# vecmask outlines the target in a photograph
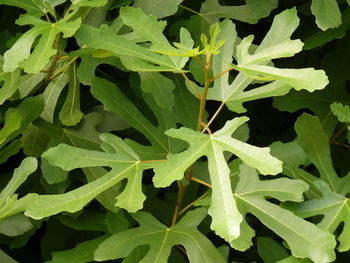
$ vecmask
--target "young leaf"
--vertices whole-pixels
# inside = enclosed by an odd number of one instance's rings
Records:
[[[269,31],[261,43],[251,55],[250,52],[252,46],[253,36],[245,37],[237,47],[236,55],[238,63],[237,67],[231,65],[232,58],[234,51],[236,33],[234,25],[229,20],[225,20],[221,25],[222,30],[217,39],[223,39],[226,41],[219,50],[221,53],[213,58],[213,74],[215,76],[234,69],[240,71],[234,80],[229,84],[229,74],[227,73],[215,79],[213,88],[209,89],[208,94],[208,99],[216,100],[224,102],[231,110],[238,112],[246,112],[242,105],[244,102],[274,96],[280,96],[286,94],[290,89],[295,88],[296,90],[305,89],[312,91],[316,89],[322,89],[328,84],[328,80],[323,71],[308,68],[304,69],[281,69],[271,66],[267,66],[273,59],[291,56],[301,51],[302,43],[298,40],[291,40],[290,37],[297,27],[299,23],[295,8],[283,12],[275,17],[272,25]],[[247,91],[244,90],[252,83],[254,78],[272,82]]]
[[[212,195],[209,213],[212,217],[212,223],[211,228],[219,235],[229,242],[230,242],[239,236],[239,224],[243,220],[236,206],[232,193],[229,176],[230,172],[222,152],[227,151],[231,152],[241,159],[249,165],[257,168],[262,174],[276,174],[282,171],[282,163],[277,159],[271,156],[268,148],[259,148],[242,142],[231,137],[233,132],[242,124],[249,120],[247,117],[240,117],[227,122],[223,128],[211,135],[196,132],[187,128],[171,129],[165,133],[169,136],[189,142],[189,148],[181,153],[169,155],[167,162],[155,167],[155,175],[153,180],[156,187],[166,187],[176,180],[182,180],[185,170],[193,164],[198,159],[203,156],[207,156],[211,182],[212,186]]]
[[[67,22],[64,18],[55,23],[52,23],[44,21],[39,18],[27,15],[21,15],[20,18],[15,22],[19,25],[31,25],[35,26],[23,34],[9,50],[4,53],[4,71],[8,72],[14,70],[19,66],[23,68],[26,73],[36,73],[43,69],[49,61],[49,60],[57,51],[52,47],[57,34],[62,32],[64,37],[71,37],[79,27],[82,21],[79,18],[73,21]],[[31,53],[31,50],[34,42],[39,36],[41,37]]]
[[[249,167],[241,164],[240,169],[239,181],[234,194],[239,209],[243,215],[250,213],[257,217],[263,224],[272,230],[286,241],[294,256],[303,258],[306,257],[311,259],[315,262],[331,262],[336,258],[333,250],[336,244],[334,236],[329,233],[318,228],[313,224],[303,220],[289,211],[267,201],[263,198],[270,197],[283,201],[291,200],[289,201],[299,202],[303,200],[303,192],[308,188],[307,184],[302,181],[282,178],[266,181],[259,180],[255,169]],[[232,241],[233,247],[237,241],[240,246],[240,239]],[[244,224],[246,228],[250,228],[249,224]]]
[[[169,228],[161,223],[153,216],[146,212],[139,212],[132,217],[139,222],[140,226],[123,232],[117,233],[113,235],[101,244],[100,244],[95,253],[95,260],[100,261],[127,257],[134,249],[142,245],[148,245],[149,249],[146,254],[139,263],[153,262],[156,263],[167,263],[172,247],[176,245],[180,245],[184,247],[189,260],[192,263],[226,262],[220,253],[204,235],[196,229],[206,215],[206,210],[202,208],[189,212],[175,225]]]

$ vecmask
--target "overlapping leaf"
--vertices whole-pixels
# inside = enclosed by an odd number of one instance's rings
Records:
[[[208,23],[208,24],[212,24],[219,21],[220,18],[229,18],[249,23],[257,23],[259,19],[268,16],[271,11],[278,6],[278,0],[245,0],[246,4],[238,6],[223,6],[219,4],[219,0],[206,0],[203,4],[200,11],[201,14]]]
[[[211,228],[219,235],[229,242],[237,238],[240,234],[239,226],[242,220],[242,216],[237,209],[230,185],[229,169],[223,154],[224,150],[231,152],[241,159],[250,166],[255,167],[263,174],[276,174],[282,171],[281,167],[282,163],[277,159],[271,156],[268,148],[262,148],[256,147],[232,138],[232,133],[241,125],[249,119],[246,117],[240,117],[227,122],[225,126],[220,130],[210,135],[194,131],[187,128],[171,129],[165,133],[174,138],[180,139],[189,143],[189,148],[181,153],[169,155],[167,162],[163,163],[155,168],[155,176],[153,180],[157,187],[166,187],[176,180],[182,180],[185,170],[193,164],[198,159],[203,156],[207,156],[211,182],[212,186],[212,198],[209,213],[212,217],[212,221]]]
[[[26,211],[26,215],[37,219],[56,214],[63,211],[74,212],[78,211],[98,195],[109,188],[121,182],[122,180],[127,179],[127,183],[123,191],[116,198],[117,200],[116,205],[129,211],[134,212],[142,208],[145,196],[142,192],[142,174],[143,170],[151,168],[154,164],[151,162],[141,162],[138,156],[119,138],[111,134],[103,134],[100,139],[105,142],[101,146],[106,152],[91,151],[62,144],[56,147],[51,148],[42,155],[53,165],[56,165],[67,171],[79,168],[107,166],[112,170],[96,180],[69,192],[57,195],[40,195]],[[65,156],[70,156],[69,160]]]
[[[318,118],[304,113],[297,121],[295,127],[297,134],[297,140],[319,172],[321,180],[309,173],[305,171],[303,173],[309,178],[308,183],[317,189],[321,195],[313,196],[315,198],[300,204],[289,204],[285,206],[302,217],[307,217],[319,215],[324,215],[318,226],[332,233],[337,229],[342,222],[344,222],[344,226],[338,237],[339,244],[338,251],[346,251],[350,249],[350,245],[348,237],[349,225],[349,205],[346,196],[350,191],[349,179],[350,173],[343,177],[339,177],[333,167],[329,146],[329,140],[327,136],[323,131],[322,126]]]
[[[333,236],[329,233],[318,228],[313,224],[303,220],[289,211],[269,202],[264,198],[274,198],[283,201],[291,201],[298,202],[303,201],[303,193],[308,188],[307,184],[300,180],[294,180],[283,178],[265,181],[259,180],[255,170],[247,166],[240,165],[240,178],[234,194],[239,209],[243,215],[250,213],[254,215],[265,225],[286,241],[294,256],[304,258],[306,257],[311,259],[315,262],[331,262],[335,259],[334,248],[336,244]],[[242,227],[242,237],[232,242],[234,247],[245,250],[252,244],[251,239],[254,233],[250,226],[243,220]]]
[[[314,183],[322,194],[322,198],[310,200],[296,205],[292,204],[288,204],[286,207],[290,209],[299,216],[306,218],[314,216],[322,215],[324,216],[318,226],[323,229],[327,230],[333,234],[340,224],[344,223],[343,228],[340,234],[337,238],[339,242],[338,250],[342,252],[350,250],[350,238],[349,234],[350,228],[350,204],[348,198],[340,194],[333,192],[325,182],[319,180]]]
[[[95,252],[95,260],[100,261],[127,257],[135,248],[148,244],[149,248],[146,254],[139,263],[153,262],[156,263],[166,263],[174,245],[180,245],[184,247],[189,260],[192,263],[226,262],[221,254],[212,244],[197,228],[200,223],[205,217],[207,213],[205,209],[201,208],[187,213],[177,224],[169,228],[161,223],[153,216],[146,212],[139,212],[132,217],[139,222],[140,226],[129,230],[114,234],[100,245]]]
[[[113,124],[108,126],[108,128],[98,129],[99,126],[106,125],[111,121],[108,115],[102,111],[96,111],[85,115],[83,121],[76,128],[70,128],[60,127],[42,120],[41,119],[35,122],[34,129],[23,142],[24,151],[28,154],[35,152],[40,156],[46,148],[51,148],[63,143],[72,146],[97,151],[101,150],[100,145],[102,142],[99,137],[101,131],[107,132],[113,130],[117,130],[125,128],[125,124],[124,124],[114,116],[112,116]],[[43,176],[49,183],[57,183],[66,180],[68,172],[56,166],[50,166],[46,159],[43,159],[41,165]],[[115,206],[115,196],[119,195],[121,190],[121,185],[116,185],[111,187],[97,196],[96,199],[107,209],[115,212],[118,210]],[[87,182],[92,182],[106,174],[107,170],[101,167],[90,167],[82,169],[87,179]],[[49,138],[45,140],[40,140],[45,136]],[[46,135],[40,137],[43,132]]]
[[[152,42],[151,48],[146,48],[122,36],[117,35],[106,25],[100,27],[99,29],[88,26],[82,26],[77,33],[76,38],[87,46],[92,48],[105,50],[112,53],[113,55],[121,57],[122,62],[126,68],[135,71],[164,71],[181,72],[187,60],[186,55],[188,57],[187,50],[191,56],[193,43],[188,31],[184,29],[182,30],[180,47],[185,48],[185,50],[174,48],[168,41],[162,32],[166,24],[161,21],[159,23],[155,17],[146,15],[139,9],[128,7],[121,8],[120,16],[124,23],[132,28],[134,33],[138,36],[142,38],[144,42]],[[152,49],[165,54],[155,53]],[[172,56],[177,55],[177,57]]]
[[[79,27],[81,23],[81,19],[79,18],[73,21],[67,21],[67,19],[62,19],[55,23],[52,23],[44,21],[39,18],[27,15],[23,15],[15,22],[20,25],[34,25],[31,29],[24,33],[9,50],[4,53],[4,71],[9,72],[14,70],[18,67],[22,67],[27,73],[36,73],[43,69],[49,61],[50,58],[57,52],[55,48],[53,48],[53,44],[58,33],[63,33],[63,37],[67,38],[72,36]],[[34,42],[39,36],[40,38],[31,53]]]
[[[36,97],[31,97],[23,100],[21,104],[15,108],[11,108],[6,112],[5,117],[5,121],[1,130],[0,131],[0,163],[4,162],[12,155],[17,153],[22,146],[22,144],[16,137],[22,133],[28,126],[32,121],[39,117],[43,110],[44,104],[41,95]]]
[[[175,141],[164,135],[164,131],[176,127],[175,115],[170,104],[167,108],[161,108],[156,105],[151,97],[145,98],[148,105],[153,111],[156,116],[159,124],[156,126],[149,120],[145,116],[133,103],[129,101],[116,85],[108,81],[96,77],[92,84],[92,93],[98,100],[102,102],[106,110],[114,112],[123,118],[125,122],[140,132],[151,142],[152,146],[147,146],[128,140],[126,142],[131,145],[134,150],[139,154],[142,159],[151,159],[156,160],[165,158],[168,153],[176,151],[178,145]],[[153,96],[157,97],[161,94],[154,93]],[[169,104],[162,100],[162,105],[165,105]]]
[[[320,174],[320,178],[329,184],[330,188],[334,191],[343,194],[350,193],[349,182],[349,176],[340,178],[333,167],[332,161],[330,153],[329,142],[328,144],[329,139],[327,135],[323,132],[322,126],[318,118],[307,114],[303,114],[297,121],[295,125],[295,129],[297,133],[297,140],[299,144],[304,150],[312,162],[318,170]]]
[[[215,80],[213,88],[209,89],[208,98],[225,102],[230,109],[237,112],[244,112],[245,110],[241,104],[245,102],[262,98],[283,95],[293,88],[297,90],[304,89],[311,91],[324,88],[328,83],[328,79],[323,71],[310,68],[300,69],[280,69],[269,65],[273,59],[293,56],[295,54],[301,51],[303,43],[299,40],[291,40],[290,37],[297,27],[299,22],[295,9],[289,9],[276,16],[269,31],[259,46],[251,54],[252,46],[253,36],[245,37],[237,47],[236,58],[239,65],[232,67],[240,72],[230,84],[228,73]],[[227,20],[222,23],[222,31],[218,38],[225,39],[225,43],[220,50],[220,54],[213,58],[213,74],[217,75],[228,70],[232,69],[231,63],[231,59],[234,53],[236,32],[234,26],[230,21]],[[244,91],[255,79],[272,82],[250,90]]]
[[[5,187],[0,193],[0,214],[1,224],[7,224],[8,229],[5,228],[6,232],[2,231],[1,232],[8,235],[16,235],[21,234],[31,228],[31,224],[26,217],[19,216],[13,217],[21,212],[23,212],[32,201],[35,198],[36,194],[31,193],[19,199],[17,194],[15,194],[16,190],[23,184],[27,177],[37,169],[37,159],[29,157],[24,159],[19,167],[15,169],[13,175],[11,179]]]
[[[314,16],[315,15],[317,26],[323,30],[324,30],[337,27],[341,24],[342,20],[341,13],[338,5],[337,0],[312,0],[311,9],[312,12]]]

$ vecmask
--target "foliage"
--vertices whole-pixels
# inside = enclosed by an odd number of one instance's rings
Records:
[[[348,82],[350,0],[307,0],[303,1],[253,0],[238,1],[214,0],[187,1],[125,0],[0,0],[1,11],[0,64],[0,162],[1,166],[0,215],[0,262],[121,262],[125,263],[186,262],[272,262],[348,262],[350,246],[349,171],[350,116]]]

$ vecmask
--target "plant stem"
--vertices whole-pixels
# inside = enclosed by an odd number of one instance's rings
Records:
[[[197,127],[197,131],[201,131],[201,126],[202,126],[205,109],[207,97],[207,95],[210,83],[209,78],[209,72],[211,65],[211,54],[207,54],[206,57],[206,64],[204,70],[205,77],[205,81],[202,94],[201,93],[200,100],[200,107],[198,117]]]
[[[181,4],[179,5],[178,6],[186,10],[188,10],[188,11],[200,16],[202,16],[202,14],[192,9]]]
[[[178,192],[177,199],[173,215],[171,222],[171,226],[175,225],[178,217],[179,215],[179,213],[183,200],[186,189],[186,186],[183,186],[180,181],[177,181],[178,185]]]
[[[203,185],[209,188],[212,188],[211,184],[206,183],[206,182],[201,180],[197,178],[192,176],[191,179],[191,180]]]
[[[225,104],[226,103],[222,102],[219,107],[209,121],[204,127],[201,132],[204,133],[206,131],[210,132],[210,131],[209,127],[218,115],[223,108],[223,107]]]
[[[50,80],[54,79],[56,77],[63,72],[73,63],[80,57],[78,56],[74,57],[70,60],[70,61],[55,72],[55,73],[50,76]]]
[[[59,58],[60,56],[60,47],[62,35],[62,33],[57,33],[55,41],[56,41],[57,49],[55,57],[54,57],[52,62],[48,69],[44,70],[48,73],[47,74],[44,81],[45,81],[46,86],[50,80],[52,73],[52,72],[56,66]]]
[[[183,214],[186,211],[191,207],[197,202],[203,199],[208,193],[208,191],[206,191],[206,192],[190,203],[182,209],[179,211],[179,215]]]
[[[214,81],[218,78],[225,74],[226,73],[232,71],[230,70],[234,70],[236,69],[232,67],[230,68],[229,68],[223,71],[215,76],[209,80],[209,82],[213,82]]]

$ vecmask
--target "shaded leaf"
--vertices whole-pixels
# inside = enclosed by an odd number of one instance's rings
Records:
[[[134,7],[139,8],[141,8],[146,15],[152,15],[158,17],[156,18],[161,18],[165,17],[170,16],[176,13],[178,6],[184,0],[167,0],[163,1],[151,0],[135,0],[134,3]]]
[[[114,234],[99,246],[95,253],[95,260],[99,261],[126,257],[137,247],[143,245],[150,245],[146,254],[139,263],[148,262],[152,262],[156,263],[167,262],[171,251],[172,247],[176,245],[180,245],[184,247],[191,263],[216,262],[226,262],[219,252],[205,236],[197,230],[199,224],[207,214],[205,209],[197,209],[189,212],[175,225],[169,228],[161,223],[155,218],[147,212],[139,212],[132,217],[139,222],[140,226],[126,231]]]
[[[316,18],[316,22],[319,28],[323,30],[325,30],[329,28],[333,28],[338,27],[341,23],[342,22],[341,13],[338,4],[336,0],[313,0],[311,6],[311,10],[313,14],[314,14]]]
[[[289,204],[284,207],[290,209],[299,216],[306,218],[318,215],[323,215],[322,220],[318,224],[319,227],[328,231],[333,234],[342,222],[344,225],[337,239],[338,239],[339,243],[338,250],[342,252],[350,250],[350,239],[349,235],[350,231],[350,204],[348,198],[342,195],[332,192],[328,184],[320,180],[314,182],[318,189],[322,194],[322,198],[310,200],[299,204]]]

